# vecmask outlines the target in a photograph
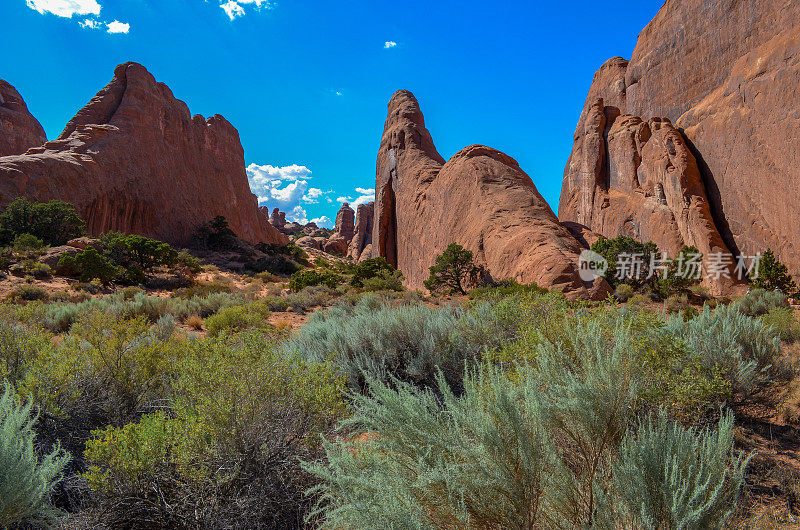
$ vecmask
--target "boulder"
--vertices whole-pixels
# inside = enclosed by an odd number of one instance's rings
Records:
[[[305,236],[296,240],[295,242],[298,246],[320,250],[322,250],[322,242],[317,238],[309,236]]]
[[[800,275],[800,223],[795,221],[800,207],[800,195],[792,191],[800,188],[800,53],[800,3],[777,0],[764,0],[756,3],[721,0],[668,0],[640,35],[630,61],[617,57],[608,61],[596,73],[575,133],[573,151],[565,171],[559,215],[562,220],[577,221],[608,237],[631,231],[622,220],[626,212],[638,212],[630,222],[638,224],[647,213],[640,210],[648,198],[660,199],[643,182],[653,178],[654,165],[682,157],[687,165],[664,166],[671,182],[694,182],[684,190],[690,207],[686,213],[671,202],[669,189],[663,190],[670,212],[663,211],[655,221],[642,223],[642,230],[652,229],[655,237],[659,223],[665,223],[663,238],[675,244],[681,240],[708,240],[707,246],[719,248],[718,234],[728,251],[751,256],[771,247],[795,276]],[[632,136],[655,119],[663,126],[656,143]],[[609,163],[592,168],[591,164],[601,160],[596,149],[607,146]],[[652,173],[631,181],[632,169],[642,167]],[[681,136],[682,142],[673,141],[675,156],[662,141]],[[592,178],[601,199],[592,199],[590,190]],[[609,213],[596,209],[607,198]],[[687,238],[686,227],[697,232]],[[604,116],[597,115],[600,99]],[[692,154],[695,164],[681,152]]]
[[[98,239],[87,237],[80,237],[71,240],[67,242],[67,246],[73,247],[80,250],[85,250],[87,247],[91,246],[97,250],[102,252],[102,242]]]
[[[81,249],[70,245],[62,245],[48,248],[38,260],[38,261],[48,265],[51,269],[56,270],[61,257],[65,255],[76,255],[81,252]]]
[[[46,142],[46,137],[43,127],[29,112],[27,106],[19,92],[9,83],[0,78],[0,156],[23,154],[28,148],[40,146]]]
[[[341,237],[337,236],[333,236],[324,242],[322,246],[322,250],[327,253],[332,254],[343,256],[347,255],[348,247],[348,241]]]
[[[528,176],[511,157],[487,146],[473,145],[461,150],[446,163],[436,150],[415,96],[407,91],[399,91],[391,99],[377,162],[372,245],[372,256],[384,256],[388,262],[402,271],[410,288],[421,288],[435,259],[450,243],[455,242],[472,251],[476,264],[483,266],[493,280],[513,279],[523,283],[536,283],[546,288],[563,290],[573,297],[589,297],[592,284],[581,281],[578,268],[581,245],[559,222]]]
[[[87,222],[88,233],[93,235],[113,230],[140,234],[181,246],[191,243],[198,227],[216,216],[224,216],[239,237],[250,242],[286,244],[289,240],[273,228],[257,208],[257,200],[250,190],[245,170],[243,150],[236,129],[219,114],[207,119],[199,115],[191,116],[186,104],[176,99],[166,85],[157,82],[142,65],[126,62],[116,68],[112,81],[73,117],[57,139],[28,150],[24,155],[0,157],[0,207],[21,195],[36,201],[58,199],[72,203]]]
[[[360,260],[361,256],[366,254],[365,260],[371,257],[365,250],[369,246],[371,251],[374,210],[374,202],[358,205],[356,215],[354,234],[350,242],[348,249],[348,257],[356,260]]]

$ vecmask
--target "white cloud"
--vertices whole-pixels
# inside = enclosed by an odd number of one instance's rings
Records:
[[[337,96],[342,96],[343,94],[343,92],[341,91],[336,91],[335,94]]]
[[[49,13],[66,18],[70,18],[74,15],[99,15],[102,6],[95,0],[27,0],[27,7],[35,10],[41,14]]]
[[[103,25],[100,21],[88,18],[83,21],[79,22],[79,24],[81,27],[93,29],[98,29]]]
[[[384,44],[384,49],[390,49],[398,46],[397,42],[393,41],[386,41]]]
[[[323,215],[323,216],[317,218],[311,219],[311,223],[312,222],[316,223],[318,227],[325,228],[333,228],[334,222],[328,217]]]
[[[125,34],[129,33],[130,28],[130,24],[126,23],[119,22],[118,20],[115,20],[106,24],[107,32],[111,34]]]
[[[231,21],[238,17],[243,17],[246,13],[243,5],[253,5],[258,9],[264,8],[269,10],[275,8],[275,3],[267,0],[229,0],[223,3],[223,0],[220,0],[220,6],[228,16]]]
[[[351,196],[343,196],[337,197],[336,201],[340,203],[348,202],[351,207],[355,208],[359,205],[375,201],[375,190],[371,188],[370,189],[358,187],[354,190],[359,194],[355,199]]]
[[[322,197],[325,193],[324,191],[318,188],[309,188],[306,194],[301,197],[301,201],[311,204],[319,203],[318,199]]]
[[[374,196],[375,192],[375,189],[370,188],[370,189],[361,188],[356,186],[355,190],[360,194],[365,195],[370,195]]]
[[[312,172],[309,168],[295,164],[280,167],[269,165],[259,165],[252,163],[247,168],[248,174],[252,173],[260,178],[268,179],[295,180],[309,178]]]

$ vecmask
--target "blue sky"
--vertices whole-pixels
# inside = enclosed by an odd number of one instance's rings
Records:
[[[270,207],[279,206],[297,220],[334,219],[340,197],[356,202],[367,201],[374,185],[375,161],[389,98],[396,89],[410,89],[416,94],[439,152],[447,159],[467,144],[480,143],[500,149],[516,159],[556,210],[563,169],[569,155],[575,126],[595,70],[610,56],[630,56],[639,32],[660,8],[662,1],[548,2],[411,1],[231,0],[4,0],[0,28],[0,77],[15,85],[52,140],[68,120],[112,77],[114,65],[130,60],[140,62],[188,104],[192,113],[224,115],[240,132],[253,189]]]

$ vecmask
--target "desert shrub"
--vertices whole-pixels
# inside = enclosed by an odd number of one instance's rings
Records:
[[[118,232],[110,232],[103,235],[100,239],[104,254],[115,264],[127,269],[135,267],[142,271],[147,271],[157,266],[170,266],[176,263],[178,253],[169,244],[139,235],[125,234]]]
[[[18,387],[26,375],[30,365],[36,358],[39,351],[51,346],[49,336],[36,330],[5,319],[0,319],[0,380],[9,380]]]
[[[702,279],[699,266],[694,270],[686,263],[695,263],[700,264],[702,260],[702,255],[695,246],[688,246],[684,245],[679,252],[678,258],[672,259],[668,259],[663,263],[664,269],[659,272],[659,277],[654,283],[654,289],[662,299],[666,299],[671,296],[684,294],[699,283]]]
[[[70,204],[55,200],[45,203],[35,203],[21,197],[11,202],[0,215],[0,243],[8,245],[18,236],[24,234],[32,235],[47,244],[54,246],[66,244],[69,240],[84,235],[86,224],[77,214],[74,207]]]
[[[260,258],[253,263],[248,264],[247,270],[254,273],[268,273],[276,275],[292,275],[303,269],[302,266],[292,259],[286,256],[278,254],[267,256]]]
[[[204,325],[210,336],[214,337],[224,332],[231,333],[236,333],[250,328],[269,329],[267,318],[270,312],[267,305],[260,301],[256,301],[243,305],[236,305],[221,309],[219,312],[205,319]]]
[[[404,276],[400,270],[380,270],[375,276],[362,280],[361,284],[365,291],[390,291],[401,292],[405,289],[403,285]]]
[[[363,287],[363,281],[378,276],[380,272],[385,271],[390,273],[394,271],[394,268],[382,257],[367,259],[357,264],[352,271],[352,277],[349,284],[355,287]]]
[[[603,256],[609,264],[605,277],[614,289],[623,282],[637,288],[645,284],[653,282],[658,278],[650,272],[651,257],[658,254],[658,247],[652,242],[642,243],[630,237],[621,236],[611,239],[607,239],[601,236],[598,241],[591,246],[591,250]],[[639,266],[620,269],[620,255],[635,256],[639,261]]]
[[[63,470],[71,458],[57,443],[50,452],[39,457],[35,448],[36,435],[34,428],[38,416],[32,413],[32,402],[25,403],[6,381],[3,393],[0,397],[0,471],[0,526],[6,528],[25,523],[51,523],[58,513],[49,503],[52,490],[61,479]]]
[[[672,313],[682,311],[690,307],[689,303],[688,296],[684,294],[673,294],[667,298],[664,302],[664,308],[668,313]]]
[[[238,244],[237,237],[234,231],[230,229],[229,224],[224,216],[218,216],[198,228],[197,237],[203,246],[211,250],[218,251],[223,251],[235,248]]]
[[[327,463],[305,464],[323,483],[314,491],[322,496],[315,515],[323,518],[321,528],[524,528],[547,527],[546,476],[554,458],[551,440],[543,425],[538,420],[538,389],[534,377],[520,379],[520,384],[512,383],[497,370],[484,369],[470,374],[464,381],[464,393],[458,398],[440,381],[441,402],[432,392],[401,383],[393,387],[379,383],[372,383],[370,396],[353,396],[354,416],[345,422],[345,427],[355,432],[354,436],[325,444]]]
[[[424,283],[425,287],[432,293],[439,292],[454,293],[466,295],[466,288],[477,282],[481,270],[474,264],[472,252],[455,243],[451,243],[440,255],[436,257],[435,264],[429,268],[430,276]]]
[[[194,297],[203,297],[215,293],[229,293],[233,291],[233,286],[231,282],[218,280],[214,280],[212,281],[204,281],[196,283],[190,287],[179,289],[170,296],[187,299]]]
[[[630,515],[640,528],[723,528],[734,510],[744,478],[744,470],[750,458],[734,454],[733,414],[728,412],[714,429],[699,430],[683,427],[669,419],[663,409],[657,416],[643,421],[626,435],[614,466],[614,483],[623,507],[623,513]]]
[[[640,307],[646,305],[652,301],[650,297],[644,294],[638,293],[629,298],[628,302],[631,306]]]
[[[203,320],[200,316],[196,315],[191,315],[185,320],[186,325],[195,330],[203,330]]]
[[[186,342],[186,356],[180,363],[174,392],[169,401],[169,413],[155,412],[123,427],[97,430],[85,449],[91,466],[85,478],[100,493],[105,523],[115,528],[151,524],[162,527],[184,527],[189,520],[194,528],[299,528],[312,500],[304,498],[303,492],[313,481],[298,465],[298,458],[315,460],[319,455],[319,434],[330,433],[333,425],[346,411],[341,395],[343,384],[330,367],[323,364],[308,364],[275,350],[260,333],[248,333],[230,337]]]
[[[692,295],[698,298],[702,301],[705,301],[713,299],[713,296],[710,291],[708,287],[701,285],[695,285],[688,288]]]
[[[58,266],[59,271],[67,275],[79,277],[82,282],[87,282],[96,279],[105,284],[109,284],[121,274],[125,271],[114,264],[91,246],[90,246],[76,255],[66,254],[59,259]]]
[[[289,288],[296,292],[300,291],[306,287],[320,285],[324,285],[330,288],[334,288],[339,285],[344,283],[345,279],[341,276],[330,270],[324,270],[310,269],[296,272],[291,277],[289,284]]]
[[[731,386],[734,391],[746,395],[769,378],[768,372],[779,353],[779,339],[775,332],[759,320],[748,316],[740,312],[736,304],[719,306],[714,312],[706,306],[698,317],[686,322],[680,317],[669,318],[664,331],[683,340],[690,351],[694,352],[697,362],[707,370],[716,370]]]
[[[787,296],[781,292],[773,290],[767,290],[758,288],[750,291],[736,302],[741,312],[749,316],[755,317],[767,314],[771,309],[785,307],[788,305]]]
[[[323,284],[305,287],[300,292],[290,293],[282,298],[282,301],[276,305],[282,306],[284,311],[290,307],[296,312],[302,313],[314,307],[326,305],[339,295],[332,287]]]
[[[20,285],[8,294],[7,297],[12,300],[25,301],[45,301],[49,299],[49,296],[43,288],[32,285]]]
[[[179,251],[175,257],[174,264],[185,268],[190,274],[199,274],[203,269],[199,259],[185,251]]]
[[[11,245],[12,251],[16,254],[26,258],[33,258],[40,254],[46,245],[42,240],[31,234],[19,234],[15,237]]]
[[[20,263],[14,265],[13,267],[20,267],[20,275],[28,275],[32,276],[36,279],[44,279],[52,276],[52,268],[46,264],[38,262],[31,259],[27,259]]]
[[[615,298],[621,302],[626,302],[632,298],[635,294],[635,290],[632,286],[628,284],[622,283],[617,286],[614,292]]]
[[[470,300],[483,301],[499,301],[507,297],[519,295],[536,294],[542,294],[547,292],[547,290],[538,286],[534,283],[530,284],[520,284],[514,280],[507,280],[492,285],[488,285],[477,287],[471,290],[468,295]]]
[[[761,258],[759,263],[756,277],[752,279],[752,284],[754,288],[759,288],[771,291],[777,290],[787,295],[793,295],[797,290],[797,285],[789,274],[787,266],[780,262],[775,256],[771,249],[767,249]]]
[[[780,336],[781,340],[788,342],[794,342],[800,339],[800,327],[795,319],[793,310],[788,307],[776,307],[771,309],[767,314],[761,317],[761,321],[766,325],[770,327]]]
[[[455,308],[434,309],[419,305],[409,305],[392,308],[373,298],[366,298],[354,306],[344,304],[312,314],[308,322],[283,346],[287,352],[298,352],[308,361],[322,361],[330,359],[346,374],[351,388],[360,389],[364,387],[364,372],[371,378],[385,381],[392,377],[419,385],[435,386],[435,375],[440,368],[450,384],[458,386],[465,360],[476,355],[476,348],[464,343],[455,331],[464,312]]]

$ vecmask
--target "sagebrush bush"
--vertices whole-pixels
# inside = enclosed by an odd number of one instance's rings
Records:
[[[618,285],[615,290],[614,293],[615,298],[621,302],[626,302],[630,299],[635,295],[635,291],[634,287],[628,284],[623,283]]]
[[[680,317],[670,318],[665,327],[666,332],[682,338],[699,363],[708,370],[715,370],[730,383],[734,391],[747,395],[769,378],[768,373],[779,353],[779,338],[774,331],[759,320],[748,316],[741,312],[737,304],[721,305],[712,311],[707,305],[699,316],[687,322]]]
[[[387,381],[390,376],[421,385],[433,385],[437,369],[443,369],[450,383],[457,384],[465,361],[470,355],[469,351],[462,348],[455,333],[462,312],[456,308],[434,309],[420,305],[393,307],[386,306],[372,298],[366,298],[354,306],[342,305],[312,314],[308,322],[284,346],[286,351],[299,353],[309,361],[322,361],[330,359],[345,373],[352,388],[362,388],[364,383],[362,372],[368,373],[373,378]]]
[[[37,454],[34,443],[36,435],[34,428],[38,416],[32,412],[32,403],[23,401],[6,381],[0,400],[0,527],[6,528],[23,523],[50,523],[58,513],[49,503],[52,490],[62,477],[62,472],[71,457],[58,444],[40,458]]]
[[[766,314],[773,309],[788,306],[788,299],[786,295],[779,291],[773,290],[768,290],[756,288],[750,291],[736,302],[739,307],[741,312],[749,316],[756,317]]]
[[[632,517],[640,528],[656,529],[665,528],[722,528],[734,510],[744,478],[744,471],[750,457],[734,454],[733,414],[729,412],[723,416],[716,428],[703,430],[682,427],[668,418],[663,409],[656,417],[640,422],[637,428],[629,432],[623,441],[614,465],[614,485],[620,499],[621,513]]]
[[[800,328],[794,316],[794,311],[788,307],[776,307],[769,310],[769,312],[761,317],[761,321],[766,325],[772,328],[780,336],[781,340],[788,342],[794,342],[800,339]]]

